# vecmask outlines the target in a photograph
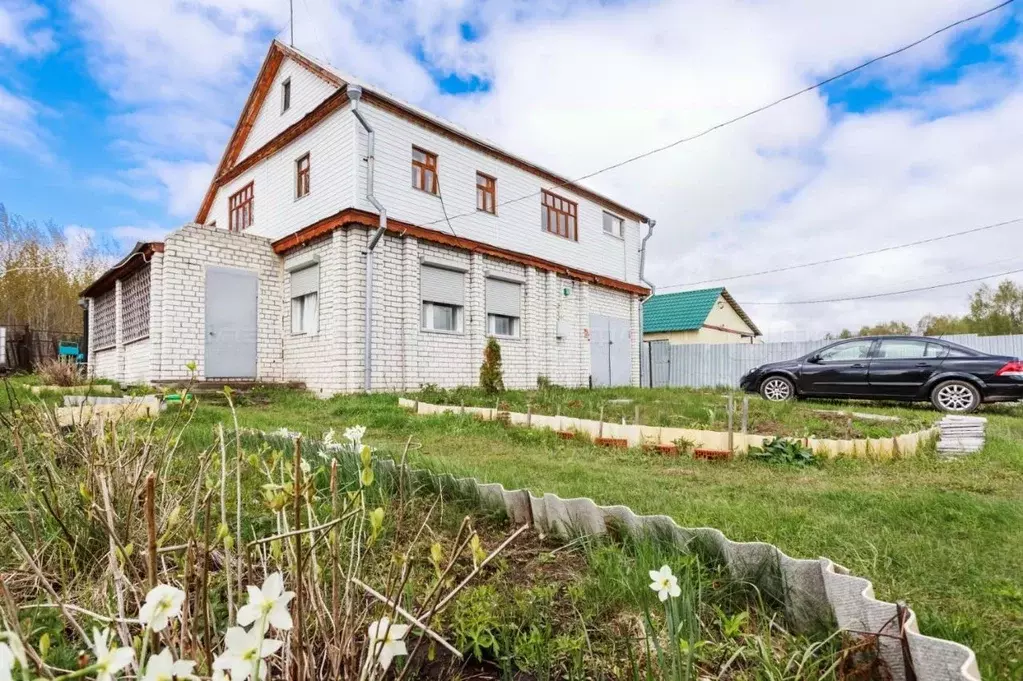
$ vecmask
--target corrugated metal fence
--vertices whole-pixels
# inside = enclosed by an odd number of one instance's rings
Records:
[[[722,386],[737,387],[741,376],[750,369],[765,363],[797,358],[833,342],[833,340],[751,344],[723,344],[671,345],[666,341],[644,342],[642,362],[642,385],[648,387],[713,387]],[[970,335],[944,335],[943,339],[988,353],[1023,357],[1023,335],[993,336]]]

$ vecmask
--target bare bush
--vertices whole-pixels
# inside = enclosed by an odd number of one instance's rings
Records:
[[[83,377],[77,364],[72,360],[61,358],[49,358],[43,360],[36,365],[36,372],[45,385],[67,387],[76,386],[83,383]]]

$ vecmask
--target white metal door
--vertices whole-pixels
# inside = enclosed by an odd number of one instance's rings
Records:
[[[591,383],[594,387],[627,386],[631,384],[632,357],[629,320],[590,314]]]
[[[256,379],[257,357],[258,279],[257,273],[242,270],[213,267],[208,267],[206,274],[205,297],[205,378],[231,378]]]

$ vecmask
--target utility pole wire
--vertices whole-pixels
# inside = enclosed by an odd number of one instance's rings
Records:
[[[866,251],[835,257],[828,259],[729,276],[697,281],[668,285],[657,287],[661,290],[734,280],[784,272],[809,267],[863,257],[867,256],[935,242],[963,235],[975,233],[1022,222],[1023,217],[943,235]]]
[[[739,304],[745,306],[759,305],[766,306],[807,305],[813,304],[832,303],[865,300],[926,291],[982,281],[988,279],[1011,275],[1023,272],[1023,268],[952,282],[897,291],[839,298],[796,301],[739,302]]]
[[[633,156],[574,179],[554,184],[548,190],[575,184],[598,175],[698,139],[763,112],[802,95],[811,92],[891,57],[899,55],[951,30],[984,17],[1012,4],[1016,0],[1006,0],[997,5],[944,26],[915,41],[874,58],[740,115],[707,128],[700,132]],[[497,203],[498,207],[522,201],[540,195],[542,190]],[[474,212],[467,212],[446,217],[448,224],[452,220],[476,214]],[[419,225],[424,226],[437,224],[446,220],[437,220]]]

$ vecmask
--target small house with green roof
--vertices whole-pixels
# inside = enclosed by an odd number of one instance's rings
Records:
[[[668,341],[673,344],[700,344],[751,343],[760,342],[761,332],[750,318],[724,287],[719,287],[675,293],[654,295],[645,302],[643,310],[643,337],[645,341]]]

